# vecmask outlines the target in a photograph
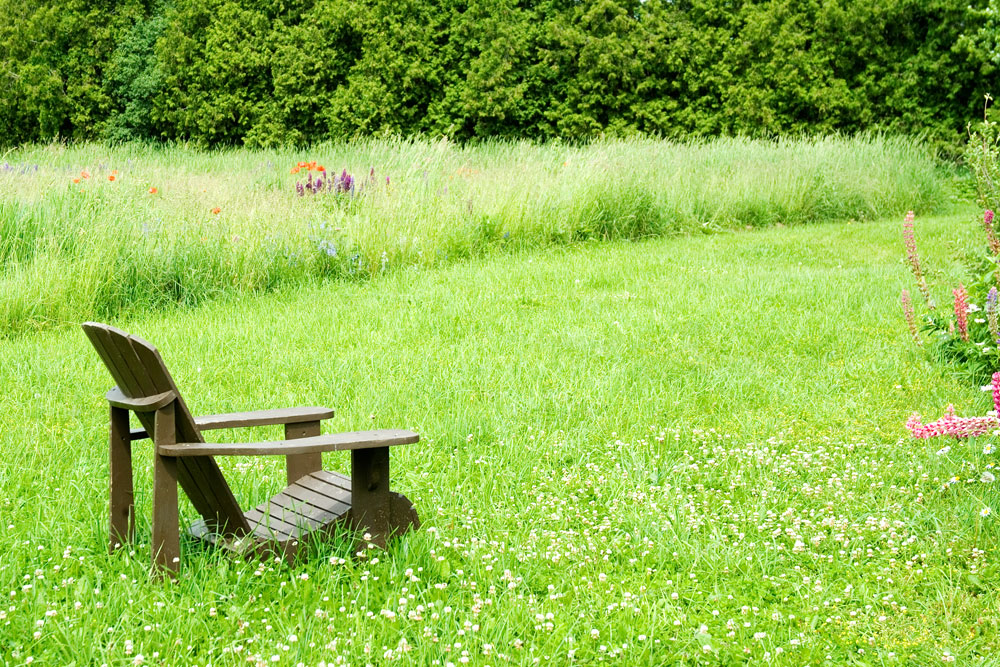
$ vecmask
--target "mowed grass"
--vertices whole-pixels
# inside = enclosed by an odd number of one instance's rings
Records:
[[[926,148],[908,138],[873,136],[766,141],[726,139],[681,144],[643,139],[608,141],[582,145],[488,142],[473,147],[423,140],[374,140],[316,146],[308,150],[203,152],[184,148],[53,146],[27,148],[5,154],[0,165],[0,337],[93,317],[114,317],[200,303],[223,295],[257,293],[334,278],[358,279],[408,267],[446,266],[458,260],[514,249],[550,247],[590,239],[633,239],[739,228],[901,215],[910,208],[924,214],[947,204],[946,179]],[[348,170],[355,179],[354,194],[297,194],[296,185],[321,176],[319,171],[290,173],[303,160],[325,166],[324,180]]]
[[[158,345],[195,414],[314,403],[338,410],[327,431],[406,426],[421,432],[421,443],[392,451],[392,485],[414,500],[425,525],[382,550],[352,559],[346,540],[320,545],[302,566],[238,561],[185,540],[181,578],[174,584],[151,581],[149,566],[150,458],[147,444],[136,444],[139,539],[129,552],[106,555],[106,372],[76,327],[0,342],[0,593],[0,659],[9,664],[325,665],[676,664],[932,664],[953,656],[960,662],[995,663],[998,650],[996,516],[981,518],[982,507],[1000,508],[994,485],[972,481],[941,490],[952,474],[975,480],[991,457],[980,454],[983,443],[953,443],[952,459],[935,455],[940,443],[912,442],[901,424],[913,409],[935,418],[952,401],[961,414],[983,414],[990,398],[922,357],[909,342],[898,304],[899,288],[908,285],[897,220],[580,246],[507,254],[433,270],[402,269],[363,283],[334,283],[116,322]],[[975,229],[972,213],[917,222],[925,264],[936,267],[939,293],[959,275],[944,242]],[[280,459],[235,459],[221,462],[244,507],[280,489],[284,474]],[[213,433],[221,441],[277,433]],[[329,454],[326,466],[346,471],[347,459]],[[182,519],[196,518],[184,500]]]

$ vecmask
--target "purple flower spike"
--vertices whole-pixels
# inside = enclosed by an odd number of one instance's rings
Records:
[[[302,183],[297,181],[296,185],[296,189],[299,196],[304,196],[304,187]]]

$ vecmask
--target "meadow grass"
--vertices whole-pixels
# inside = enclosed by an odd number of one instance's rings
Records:
[[[910,139],[867,135],[854,137],[763,141],[735,138],[681,144],[645,139],[605,141],[584,145],[489,142],[474,146],[422,140],[375,140],[321,145],[305,150],[207,152],[181,148],[43,145],[4,154],[0,168],[0,335],[9,335],[93,317],[110,317],[179,305],[190,306],[224,294],[266,292],[279,286],[319,282],[331,278],[363,278],[407,266],[438,266],[494,251],[545,247],[590,239],[632,239],[726,229],[901,215],[910,208],[925,214],[947,203],[945,179],[927,150]],[[306,181],[306,172],[289,173],[299,162],[316,160],[326,167],[328,176],[347,170],[356,178],[355,194],[297,194],[296,183]]]
[[[951,401],[962,415],[986,412],[990,397],[928,360],[909,342],[897,295],[911,281],[901,261],[900,219],[681,238],[586,244],[458,262],[434,271],[405,268],[360,282],[308,286],[115,322],[157,344],[196,414],[286,405],[329,405],[338,411],[328,430],[407,426],[421,432],[421,443],[393,450],[393,485],[414,500],[425,525],[389,546],[353,560],[344,540],[319,546],[301,566],[237,561],[185,539],[182,574],[175,584],[149,579],[149,448],[136,444],[139,537],[131,552],[106,555],[106,390],[112,382],[79,329],[62,329],[0,342],[0,593],[0,659],[8,664],[328,664],[744,664],[929,664],[951,659],[992,665],[998,650],[996,518],[979,516],[983,507],[999,508],[995,486],[978,482],[983,443],[953,443],[952,458],[936,455],[939,443],[910,441],[902,424],[913,409],[933,418]],[[945,243],[975,227],[971,213],[918,221],[918,237],[940,293],[961,274]],[[221,462],[244,507],[281,488],[284,472],[278,458]],[[325,465],[345,471],[347,459],[329,454]],[[942,489],[952,474],[973,480]],[[196,518],[185,500],[183,520]],[[246,436],[222,431],[220,441]]]

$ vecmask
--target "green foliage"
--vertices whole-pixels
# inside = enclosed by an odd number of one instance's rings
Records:
[[[133,19],[144,12],[140,0],[127,0],[123,2],[71,0],[59,4],[2,0],[0,4],[0,145],[55,138],[94,139],[101,137],[105,124],[113,112],[113,103],[106,90],[106,71],[117,46],[128,32]]]
[[[988,107],[993,98],[987,94],[983,120],[970,128],[969,139],[965,154],[965,160],[974,176],[977,203],[985,210],[1000,211],[1000,125],[991,117],[994,110]]]
[[[970,125],[968,143],[965,150],[965,160],[973,176],[976,200],[983,212],[982,223],[974,241],[964,240],[952,244],[966,268],[966,276],[962,284],[956,287],[938,310],[927,289],[923,288],[926,307],[921,327],[928,335],[929,348],[932,355],[977,383],[985,383],[992,374],[1000,369],[1000,304],[997,297],[1000,284],[1000,242],[997,235],[998,222],[993,216],[1000,206],[1000,135],[997,123],[991,119],[992,110],[988,107],[991,97],[987,95],[983,121]],[[912,250],[908,250],[908,261],[920,285],[927,285],[924,270]]]
[[[154,98],[162,92],[163,76],[154,53],[154,47],[166,28],[166,19],[161,13],[146,19],[138,19],[126,34],[113,53],[105,82],[108,94],[117,111],[111,115],[105,128],[105,138],[113,142],[155,139],[159,137],[152,114]]]
[[[723,134],[762,136],[881,129],[926,136],[936,148],[956,153],[965,123],[985,90],[997,88],[995,0],[838,0],[594,0],[590,2],[495,0],[298,0],[258,2],[247,0],[130,0],[123,4],[94,5],[75,0],[59,7],[0,0],[0,142],[10,144],[54,138],[175,139],[206,145],[298,145],[355,136],[428,134],[466,140],[490,137],[583,139],[641,133],[677,138]]]

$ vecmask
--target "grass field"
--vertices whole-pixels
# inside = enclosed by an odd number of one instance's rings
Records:
[[[365,281],[306,285],[259,297],[236,294],[193,309],[141,315],[115,322],[157,344],[196,414],[313,403],[338,409],[330,430],[400,426],[419,430],[422,442],[393,451],[393,485],[414,500],[425,525],[383,551],[352,561],[343,542],[320,546],[304,566],[238,562],[185,541],[182,577],[172,585],[149,581],[149,452],[138,445],[139,539],[131,554],[106,555],[106,371],[74,326],[0,341],[0,593],[0,662],[54,665],[437,664],[874,664],[997,663],[997,516],[980,517],[984,506],[1000,510],[995,486],[974,481],[941,488],[952,475],[973,479],[993,457],[981,454],[983,443],[954,443],[950,457],[935,454],[940,444],[910,441],[902,425],[913,409],[934,418],[952,401],[961,414],[983,414],[989,397],[929,362],[909,343],[897,296],[910,281],[901,260],[900,217],[878,222],[830,224],[632,242],[586,243],[454,262],[434,270],[406,266]],[[917,217],[922,254],[941,295],[959,273],[946,244],[975,230],[972,211],[941,218]],[[280,460],[222,462],[244,506],[281,488]],[[330,455],[326,466],[344,470],[347,460]]]
[[[947,200],[946,179],[927,150],[909,139],[863,136],[769,142],[733,138],[685,144],[640,139],[600,142],[583,146],[495,142],[463,147],[445,142],[385,140],[318,146],[310,150],[204,152],[182,148],[60,146],[26,148],[0,156],[0,337],[95,317],[107,318],[203,302],[223,295],[267,292],[281,286],[363,278],[406,267],[434,267],[499,251],[556,246],[587,239],[631,239],[738,228],[810,223],[940,211]],[[326,168],[322,192],[305,192],[305,187],[320,171],[289,173],[305,160]],[[353,194],[330,191],[334,173],[354,175]]]

